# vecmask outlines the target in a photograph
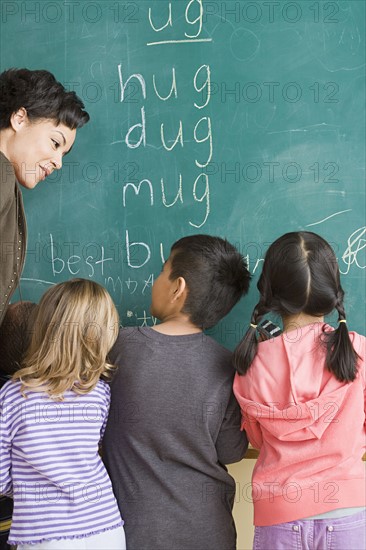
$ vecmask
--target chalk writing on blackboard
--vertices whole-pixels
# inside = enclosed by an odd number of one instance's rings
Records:
[[[172,96],[173,92],[176,99],[178,98],[178,94],[177,87],[175,69],[173,66],[172,71],[172,84],[171,89],[167,96],[164,96],[160,95],[157,89],[156,82],[156,78],[154,73],[153,76],[153,84],[154,90],[158,98],[163,101],[167,101]]]
[[[347,315],[364,332],[364,316],[358,300],[364,297],[364,277],[366,266],[366,245],[362,154],[364,146],[359,126],[363,103],[364,30],[358,23],[364,19],[364,3],[353,0],[346,2],[205,2],[197,0],[126,2],[92,2],[84,14],[70,13],[66,50],[48,36],[51,22],[54,36],[63,36],[65,18],[52,22],[53,3],[35,2],[36,10],[28,10],[24,1],[5,2],[3,44],[8,62],[17,67],[19,59],[15,37],[37,31],[44,41],[28,55],[30,64],[36,66],[40,51],[46,46],[51,70],[62,67],[61,78],[86,101],[98,128],[95,139],[89,130],[81,140],[83,155],[71,156],[49,180],[57,198],[51,215],[45,204],[48,192],[24,195],[31,229],[22,289],[23,298],[38,301],[47,286],[72,277],[94,278],[108,287],[124,321],[133,324],[155,323],[148,312],[151,286],[174,241],[186,234],[204,232],[226,236],[247,258],[251,273],[258,277],[269,242],[284,232],[301,229],[315,230],[329,240],[336,252],[348,300]],[[245,314],[234,312],[217,336],[221,343],[240,339]],[[97,5],[102,21],[91,21]],[[254,301],[257,290],[253,283],[249,299]]]
[[[340,270],[342,274],[348,274],[353,264],[360,269],[366,269],[366,261],[365,257],[366,243],[366,227],[360,227],[350,235],[347,241],[347,247],[345,251],[342,256],[342,260],[346,265],[346,270],[344,271]]]
[[[322,223],[334,217],[347,212],[351,211],[351,209],[347,209],[339,212],[334,213],[330,215],[319,221],[311,223],[306,225],[306,227],[310,227],[321,224]]]
[[[51,233],[50,239],[39,252],[48,259],[49,271],[49,279],[22,277],[22,283],[38,284],[42,288],[56,284],[59,275],[72,276],[96,277],[102,280],[104,285],[111,293],[115,302],[118,306],[123,305],[126,296],[148,296],[154,282],[154,273],[149,273],[143,277],[129,275],[123,276],[109,275],[111,262],[116,260],[113,248],[101,245],[92,253],[87,253],[94,248],[91,246],[79,251],[73,250],[69,243],[56,243]],[[346,276],[353,269],[366,270],[365,252],[366,248],[366,227],[362,226],[350,234],[343,248],[339,249],[337,253],[341,273]],[[129,262],[128,267],[138,269],[152,260],[152,249],[147,243],[139,242],[131,242],[128,232],[126,232],[126,242],[127,248],[123,250],[124,254],[122,261]],[[244,255],[253,275],[260,271],[264,259],[265,247]],[[131,318],[134,323],[142,326],[156,324],[157,320],[145,311],[138,308],[125,317]],[[167,253],[161,241],[159,247],[155,252],[160,256],[160,260],[163,264],[167,257]],[[146,252],[143,257],[140,252]],[[136,246],[139,253],[135,253]]]
[[[202,171],[213,161],[214,143],[211,117],[202,112],[210,103],[211,95],[211,69],[209,64],[205,63],[192,69],[192,87],[197,95],[192,102],[194,108],[201,114],[188,134],[185,123],[180,117],[172,125],[176,128],[169,132],[163,119],[160,123],[159,136],[154,127],[150,128],[147,120],[145,103],[152,92],[162,102],[176,101],[180,98],[179,79],[176,67],[171,67],[171,81],[164,93],[157,74],[152,74],[152,86],[150,87],[144,75],[139,72],[126,75],[123,64],[117,66],[120,89],[120,103],[124,104],[127,96],[126,91],[128,85],[137,85],[141,99],[144,103],[139,109],[138,119],[128,121],[129,126],[122,141],[131,151],[150,146],[171,153],[178,147],[182,149],[190,142],[199,144],[202,151],[201,155],[195,153],[193,161],[199,172],[188,180],[182,170],[170,177],[163,175],[154,181],[147,174],[139,182],[129,181],[122,182],[122,204],[127,209],[131,201],[144,200],[144,206],[162,205],[167,208],[180,207],[188,201],[199,208],[199,214],[193,208],[189,209],[186,222],[189,226],[199,229],[203,227],[208,220],[211,210],[209,173]],[[203,10],[202,1],[192,0],[186,3],[185,20],[190,27],[190,32],[184,32],[187,40],[198,40],[202,32]],[[160,33],[169,27],[175,28],[172,3],[167,4],[166,19],[163,24],[154,22],[151,7],[148,12],[149,24],[154,33]],[[128,261],[130,267],[139,268],[147,262],[134,266]],[[129,251],[128,236],[128,230],[126,236],[126,246]],[[139,246],[147,246],[140,242]]]
[[[204,38],[200,37],[202,31],[204,12],[202,0],[191,0],[187,3],[184,15],[188,28],[193,34],[186,32],[184,34],[185,38],[175,39],[170,38],[148,42],[146,46],[151,46],[169,44],[185,44],[195,42],[211,42],[213,38]],[[159,26],[153,20],[152,8],[149,8],[148,13],[149,24],[155,33],[159,33],[170,27],[174,29],[174,20],[172,6],[172,2],[169,2],[167,8],[167,18],[165,22]],[[178,3],[176,2],[174,7],[176,8]],[[181,3],[177,6],[181,9]]]

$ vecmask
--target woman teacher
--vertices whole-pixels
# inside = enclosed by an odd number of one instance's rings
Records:
[[[89,118],[82,102],[74,92],[67,92],[61,83],[57,82],[52,74],[44,70],[10,69],[0,74],[0,326],[3,320],[12,295],[19,283],[25,260],[27,235],[26,222],[21,191],[18,184],[31,190],[54,171],[62,168],[62,157],[69,152],[75,140],[76,130],[88,122]],[[12,512],[12,500],[0,495],[0,550],[11,548],[6,544]],[[0,360],[0,387],[6,381],[10,366]]]
[[[18,183],[25,188],[32,189],[54,171],[61,169],[63,156],[69,152],[75,140],[77,130],[89,121],[89,115],[84,109],[84,105],[74,92],[69,92],[58,82],[52,74],[44,70],[10,69],[0,74],[0,254],[0,326],[12,295],[18,285],[25,260],[26,244],[26,221],[21,193]]]

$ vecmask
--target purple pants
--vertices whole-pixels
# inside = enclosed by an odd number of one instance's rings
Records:
[[[270,526],[256,527],[253,546],[253,550],[365,550],[366,546],[366,514],[364,510],[355,514],[346,517],[308,520],[301,520]]]

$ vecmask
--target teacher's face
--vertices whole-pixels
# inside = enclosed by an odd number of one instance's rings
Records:
[[[8,159],[13,166],[17,181],[26,188],[31,189],[48,176],[55,170],[61,169],[62,165],[63,156],[69,152],[75,140],[76,134],[76,130],[72,130],[63,124],[57,124],[56,121],[49,119],[42,119],[32,122],[28,119],[25,109],[20,109],[12,118],[13,136],[7,152]]]

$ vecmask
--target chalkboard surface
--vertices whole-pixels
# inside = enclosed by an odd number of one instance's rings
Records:
[[[21,297],[37,301],[48,286],[75,276],[90,277],[107,286],[119,309],[122,324],[153,325],[149,310],[152,283],[169,253],[170,245],[181,236],[200,232],[228,237],[248,259],[254,282],[249,295],[211,334],[230,349],[238,342],[257,297],[256,282],[268,244],[285,232],[302,229],[316,231],[333,244],[340,264],[350,327],[365,333],[365,269],[366,265],[364,79],[365,57],[365,3],[361,1],[164,1],[25,1],[1,1],[1,70],[11,67],[45,68],[82,97],[92,121],[79,132],[73,151],[65,159],[63,168],[31,192],[24,191],[29,233],[28,254],[21,285]]]

